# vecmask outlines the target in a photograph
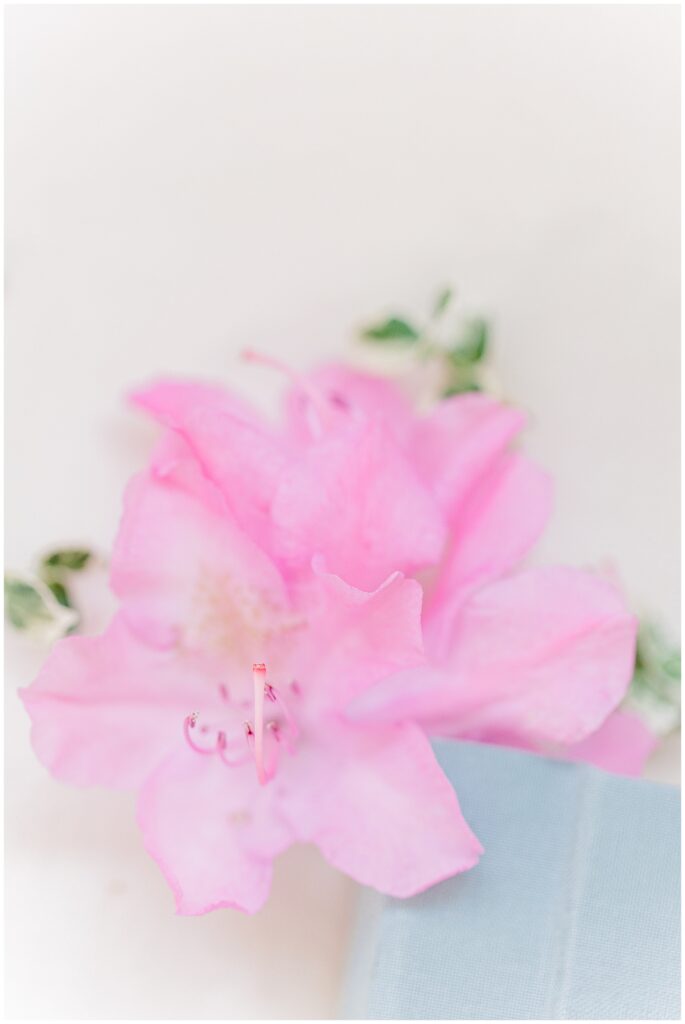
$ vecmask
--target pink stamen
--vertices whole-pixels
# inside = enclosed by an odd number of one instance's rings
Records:
[[[274,369],[284,374],[311,402],[313,407],[318,413],[323,424],[331,413],[331,403],[323,392],[276,358],[255,351],[251,349],[245,349],[242,353],[243,358],[247,361]]]
[[[289,754],[293,754],[295,750],[292,733],[291,729],[283,730],[278,722],[270,722],[268,726],[276,742],[283,745]]]
[[[293,740],[296,739],[299,733],[296,722],[281,692],[270,686],[268,686],[270,693],[270,699],[278,705],[289,728]]]
[[[190,748],[195,752],[204,755],[218,754],[223,763],[231,767],[237,766],[245,763],[251,759],[251,753],[244,754],[234,757],[229,753],[227,738],[224,730],[217,730],[214,746],[204,746],[196,742],[191,734],[191,730],[196,730],[198,722],[198,713],[194,712],[184,720],[184,736]],[[209,726],[202,725],[199,730],[204,736],[210,732]]]
[[[205,755],[217,754],[225,765],[232,767],[254,760],[259,785],[264,785],[274,777],[282,749],[291,754],[295,751],[294,741],[298,734],[297,725],[281,693],[266,681],[266,666],[262,663],[253,663],[253,676],[254,725],[251,721],[244,721],[245,740],[248,750],[242,755],[234,744],[230,746],[225,729],[221,729],[199,722],[199,712],[193,712],[184,719],[183,727],[184,737],[190,749],[197,753]],[[278,707],[278,718],[267,720],[265,716],[265,700]],[[227,688],[221,683],[219,689],[221,696],[230,701]],[[206,737],[207,745],[195,738],[194,733]]]
[[[273,720],[266,724],[266,729],[273,738],[275,742],[272,746],[270,756],[265,770],[267,779],[270,780],[275,776],[279,758],[279,744],[281,740],[281,731],[278,723]]]
[[[195,742],[191,734],[191,730],[195,729],[198,721],[198,713],[194,712],[184,719],[184,736],[189,746],[194,752],[206,755],[214,753],[219,747],[219,741],[222,734],[217,737],[217,744],[213,747],[205,747]]]
[[[253,668],[254,698],[255,722],[254,727],[255,744],[254,748],[257,777],[260,785],[264,785],[267,780],[264,763],[264,706],[266,667],[263,663],[254,663]]]
[[[218,750],[220,758],[225,765],[229,767],[236,767],[245,764],[252,759],[252,755],[250,751],[242,756],[230,757],[227,753],[225,747]]]

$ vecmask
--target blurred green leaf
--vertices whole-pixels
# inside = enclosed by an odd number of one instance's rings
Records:
[[[6,573],[4,579],[5,615],[8,621],[15,627],[45,641],[51,642],[76,628],[79,618],[77,612],[71,607],[68,594],[60,581],[54,580],[47,582],[28,574]]]
[[[92,552],[86,549],[63,549],[57,550],[49,554],[42,560],[41,567],[52,570],[57,569],[66,569],[72,571],[80,571],[85,567],[92,557]]]
[[[655,734],[665,736],[679,726],[681,714],[681,685],[680,681],[681,657],[679,649],[668,642],[661,631],[653,623],[643,622],[639,626],[634,673],[625,703],[630,708],[638,714]]]
[[[22,579],[6,574],[4,580],[5,616],[17,629],[27,629],[38,624],[50,622],[54,616],[46,600],[36,587]]]
[[[63,606],[71,609],[73,606],[66,588],[63,583],[57,580],[53,580],[51,581],[47,581],[46,584],[58,602]]]
[[[362,336],[368,340],[380,342],[399,342],[405,344],[413,344],[419,339],[420,333],[409,323],[402,319],[391,317],[384,321],[368,328],[362,332]]]
[[[453,364],[460,367],[471,365],[482,360],[486,353],[489,340],[489,332],[487,323],[482,319],[478,318],[471,321],[466,327],[463,340],[449,350],[449,357]]]
[[[474,380],[464,380],[464,381],[452,384],[443,391],[442,398],[448,398],[457,395],[472,392],[478,392],[482,390],[481,386]]]
[[[438,295],[433,308],[433,318],[439,318],[446,309],[450,303],[453,297],[453,289],[450,287],[446,287]]]
[[[670,656],[664,663],[663,666],[664,671],[672,678],[680,680],[681,678],[681,657],[680,650]]]

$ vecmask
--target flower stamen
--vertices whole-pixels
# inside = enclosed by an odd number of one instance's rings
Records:
[[[199,716],[197,712],[193,712],[184,719],[184,736],[189,747],[196,753],[207,755],[218,754],[223,763],[232,767],[245,763],[252,758],[250,753],[233,757],[229,751],[227,737],[224,730],[217,730],[214,745],[205,746],[197,742],[190,733],[197,728]],[[202,725],[198,731],[204,735],[211,731],[208,726]]]
[[[252,666],[254,690],[254,713],[255,717],[254,734],[254,753],[258,779],[260,786],[267,782],[264,764],[264,707],[266,667],[263,663],[256,663]]]
[[[316,425],[317,433],[322,433],[324,425],[330,420],[333,403],[325,393],[319,388],[274,357],[249,349],[244,349],[241,355],[246,361],[272,368],[284,374],[303,395],[309,400],[312,408],[318,417],[318,421]]]
[[[296,722],[281,692],[267,683],[268,694],[267,695],[272,702],[277,704],[289,728],[293,740],[296,739],[299,733]]]
[[[201,754],[211,754],[215,752],[214,749],[205,747],[197,743],[191,735],[191,730],[196,729],[198,718],[198,712],[193,712],[184,719],[184,736],[189,747],[195,752]]]
[[[258,782],[263,786],[274,777],[282,748],[292,755],[295,749],[294,741],[298,735],[297,725],[280,691],[266,681],[266,667],[264,663],[253,663],[253,687],[254,721],[244,721],[243,726],[247,752],[243,754],[236,746],[237,736],[229,744],[229,735],[225,728],[219,728],[199,722],[199,714],[196,710],[184,718],[183,729],[185,740],[192,751],[203,755],[217,754],[225,765],[232,767],[254,760]],[[276,717],[266,717],[265,712],[265,702],[277,707]],[[220,696],[230,704],[228,688],[220,683],[219,690]],[[197,734],[204,738],[200,742]]]

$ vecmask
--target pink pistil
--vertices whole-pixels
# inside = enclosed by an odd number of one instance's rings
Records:
[[[266,681],[266,666],[262,663],[253,663],[254,722],[244,721],[244,733],[248,752],[243,754],[229,745],[227,734],[224,729],[215,729],[205,724],[198,727],[199,716],[197,711],[185,717],[183,725],[184,737],[191,750],[202,755],[217,754],[222,762],[229,767],[238,766],[253,758],[259,784],[264,785],[274,777],[279,759],[279,748],[284,748],[290,754],[294,753],[295,747],[294,742],[298,734],[297,725],[281,693]],[[265,718],[265,700],[278,708],[280,720]],[[193,735],[196,729],[207,739],[207,744],[198,742]],[[228,689],[222,684],[219,690],[223,699],[228,698]]]

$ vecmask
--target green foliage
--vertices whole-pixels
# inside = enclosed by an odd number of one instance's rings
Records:
[[[47,581],[46,584],[59,604],[65,607],[69,608],[73,607],[69,594],[64,584],[57,580]]]
[[[484,390],[482,368],[489,351],[489,328],[486,321],[479,317],[467,321],[456,340],[451,344],[434,336],[437,332],[443,339],[447,332],[440,321],[453,304],[454,290],[447,285],[438,292],[424,327],[418,328],[406,318],[393,316],[363,330],[361,335],[365,340],[377,343],[390,343],[414,346],[416,359],[423,362],[430,361],[441,364],[440,398],[446,398],[466,393]]]
[[[481,386],[473,379],[466,378],[452,384],[443,391],[441,398],[447,398],[466,393],[473,392],[478,392],[482,390]]]
[[[489,334],[487,322],[481,318],[476,318],[469,322],[459,343],[449,350],[449,359],[457,367],[470,366],[484,359],[488,348]]]
[[[49,623],[53,618],[53,613],[39,587],[19,577],[5,573],[4,586],[5,614],[10,623],[19,629],[28,629],[36,625]]]
[[[82,571],[92,560],[92,552],[84,548],[55,549],[40,560],[37,576],[7,573],[5,577],[5,616],[15,628],[52,636],[61,635],[74,630],[80,617],[74,607],[69,588],[69,579],[72,573]]]
[[[420,334],[408,321],[395,317],[391,317],[379,323],[366,328],[361,334],[365,339],[376,342],[388,342],[406,344],[413,344],[419,339]]]
[[[87,565],[92,556],[92,552],[86,549],[71,548],[73,549],[60,549],[53,552],[43,558],[41,565],[47,569],[64,569],[72,571],[80,571]]]
[[[660,629],[650,622],[643,622],[639,626],[634,673],[625,704],[643,718],[654,733],[664,736],[679,727],[681,716],[681,649],[669,643]]]

